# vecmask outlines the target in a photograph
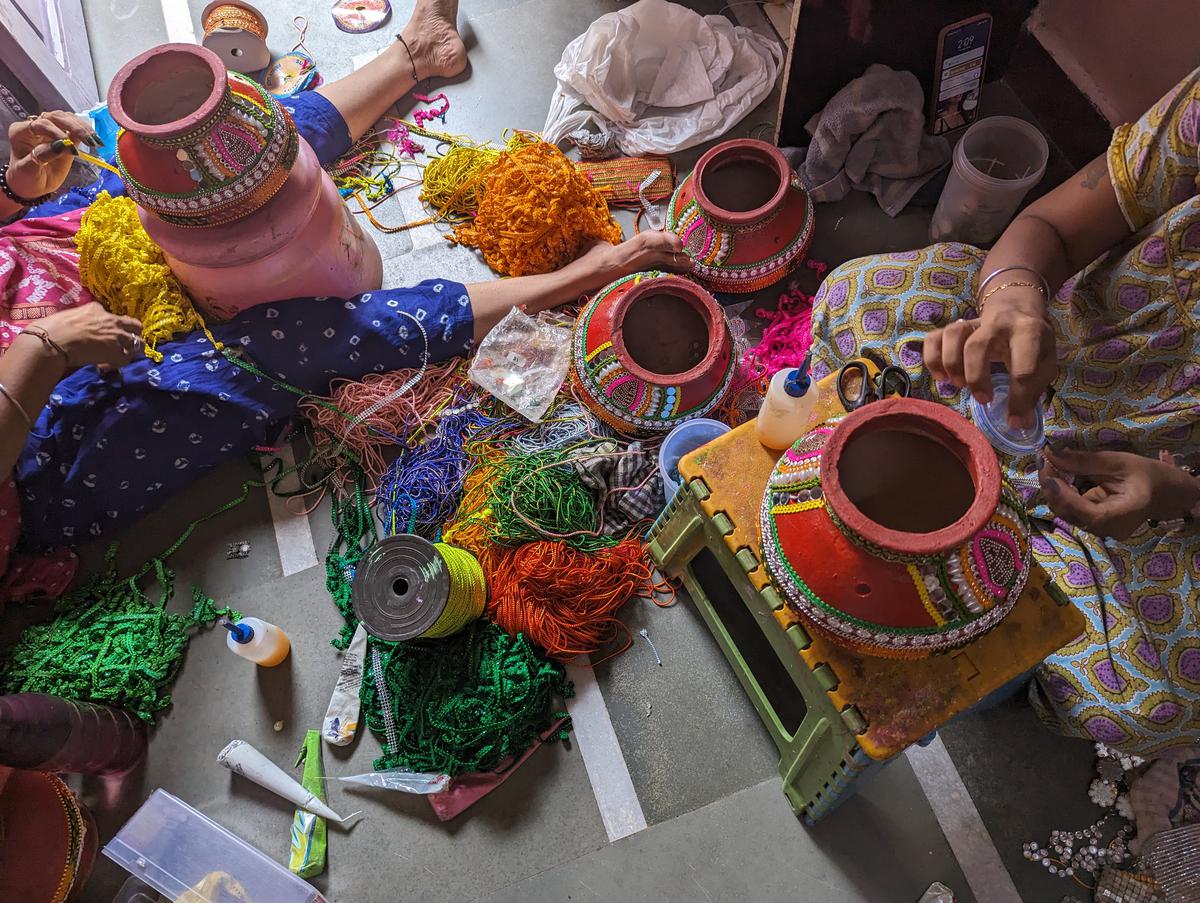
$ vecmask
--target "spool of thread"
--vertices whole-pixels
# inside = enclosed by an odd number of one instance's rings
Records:
[[[205,7],[200,18],[205,35],[201,43],[206,48],[216,53],[222,60],[227,69],[241,73],[253,73],[263,69],[270,63],[270,53],[266,44],[268,25],[265,16],[254,7],[242,0],[214,0]]]
[[[444,638],[459,632],[482,615],[487,595],[485,579],[480,563],[467,551],[442,543],[435,544],[412,534],[401,534],[384,538],[367,551],[357,566],[352,592],[352,603],[355,614],[370,635],[385,641],[395,642],[419,638]]]

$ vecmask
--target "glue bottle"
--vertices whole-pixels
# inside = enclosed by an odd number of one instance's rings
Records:
[[[254,617],[245,617],[235,623],[224,617],[220,622],[229,632],[226,645],[236,654],[250,660],[263,667],[270,667],[280,664],[287,656],[290,650],[290,642],[285,632],[277,626]]]
[[[811,415],[816,402],[817,391],[810,391],[811,383],[805,367],[778,371],[772,376],[769,387],[756,420],[756,434],[760,443],[770,449],[780,451],[788,448],[807,432]]]

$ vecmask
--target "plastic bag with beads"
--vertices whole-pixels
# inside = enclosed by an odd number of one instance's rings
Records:
[[[470,380],[534,423],[538,422],[549,408],[566,376],[570,360],[571,331],[562,327],[542,323],[514,308],[491,331],[480,345],[468,371]]]

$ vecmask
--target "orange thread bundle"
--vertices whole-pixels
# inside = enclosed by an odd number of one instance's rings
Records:
[[[550,658],[562,662],[599,650],[622,630],[626,630],[626,642],[614,655],[624,651],[631,643],[627,627],[614,615],[632,596],[649,593],[653,575],[639,542],[630,539],[590,554],[556,541],[537,541],[495,554],[488,574],[489,594],[486,615],[510,634],[525,633],[534,643],[546,650]]]
[[[605,199],[558,148],[535,138],[522,136],[525,140],[514,139],[504,153],[484,172],[485,183],[475,219],[455,227],[455,241],[479,249],[490,268],[504,275],[518,276],[553,272],[573,260],[590,244],[603,240],[616,245],[622,238],[621,229],[612,218]]]

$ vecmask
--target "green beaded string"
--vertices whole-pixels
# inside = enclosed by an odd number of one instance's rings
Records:
[[[539,657],[523,633],[514,637],[484,619],[449,638],[391,644],[370,640],[372,651],[378,651],[395,731],[395,744],[389,742],[375,678],[374,656],[368,657],[368,670],[362,682],[361,699],[367,725],[383,745],[383,754],[373,762],[374,769],[401,768],[413,771],[455,774],[494,770],[508,757],[519,757],[551,725],[568,714],[554,709],[555,698],[574,695],[562,666]],[[565,739],[569,731],[566,723],[553,739]]]
[[[253,488],[263,488],[263,481],[245,481],[239,496],[207,515],[192,522],[172,545],[129,577],[118,577],[115,543],[108,548],[104,570],[57,601],[49,620],[26,628],[0,661],[0,691],[6,693],[33,692],[124,708],[150,724],[171,702],[169,687],[178,671],[193,628],[212,624],[220,615],[239,621],[241,613],[229,608],[217,609],[212,599],[193,587],[193,606],[189,614],[165,611],[174,594],[174,572],[165,561],[181,547],[200,524],[242,503]],[[138,585],[151,570],[160,589],[158,599],[151,599]]]

